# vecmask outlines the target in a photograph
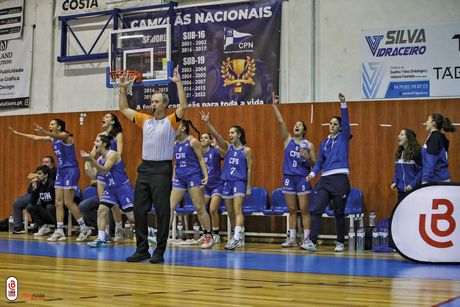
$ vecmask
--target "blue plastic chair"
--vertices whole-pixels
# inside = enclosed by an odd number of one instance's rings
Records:
[[[289,212],[287,205],[285,201],[284,195],[281,188],[277,188],[272,192],[270,200],[270,208],[263,210],[263,214],[265,215],[272,216],[278,216],[283,215]]]
[[[352,188],[348,197],[345,209],[345,214],[346,216],[353,215],[360,215],[364,213],[363,206],[363,196],[362,191],[356,188],[353,188],[353,190]]]
[[[192,214],[195,212],[195,208],[193,203],[190,197],[189,193],[185,193],[184,198],[184,205],[182,208],[179,203],[177,207],[176,206],[175,212],[180,215],[185,215]]]
[[[247,197],[245,199],[243,203],[243,207],[242,207],[244,216],[245,215],[250,215],[259,214],[263,212],[267,207],[268,201],[268,194],[265,188],[258,187],[254,187],[252,188],[251,189],[251,194]]]

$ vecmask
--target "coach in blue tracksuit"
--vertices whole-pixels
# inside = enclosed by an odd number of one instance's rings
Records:
[[[320,228],[322,214],[332,199],[336,219],[337,233],[337,242],[335,252],[342,252],[344,248],[345,222],[344,210],[350,190],[349,176],[349,144],[351,136],[349,118],[347,106],[344,95],[339,92],[339,98],[341,102],[341,117],[336,116],[332,117],[329,124],[330,134],[326,139],[321,142],[318,157],[313,169],[307,177],[308,182],[321,171],[323,172],[315,190],[315,194],[314,207],[312,213],[311,224],[310,241],[302,248],[311,251],[316,251],[316,244]]]
[[[445,182],[451,182],[451,176],[448,170],[448,155],[449,141],[441,131],[441,129],[447,132],[455,132],[456,128],[452,124],[450,119],[438,113],[433,113],[428,118],[426,122],[426,130],[429,131],[429,135],[422,148],[423,167],[422,184]]]

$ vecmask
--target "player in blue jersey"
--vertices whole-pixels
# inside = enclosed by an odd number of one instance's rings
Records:
[[[245,132],[243,128],[236,125],[231,127],[229,131],[229,142],[226,142],[216,130],[211,123],[209,113],[205,114],[202,110],[201,115],[202,121],[206,123],[211,134],[216,140],[219,146],[225,153],[225,159],[221,177],[224,182],[223,194],[230,219],[232,225],[235,225],[235,232],[233,237],[224,248],[227,250],[233,250],[245,244],[244,239],[244,217],[242,207],[245,197],[251,193],[252,165],[252,150],[246,146]]]
[[[217,145],[213,145],[214,141],[209,133],[203,133],[200,137],[201,144],[203,149],[203,157],[208,170],[208,182],[204,189],[206,204],[209,204],[209,211],[211,219],[212,231],[214,243],[220,243],[219,226],[219,205],[222,199],[223,187],[223,182],[221,178],[221,166],[222,156],[220,149]]]
[[[327,206],[332,201],[336,220],[337,240],[335,251],[340,252],[344,251],[345,218],[344,211],[348,195],[350,191],[349,174],[349,145],[351,137],[348,110],[344,95],[339,93],[338,97],[341,102],[341,117],[337,116],[333,116],[330,120],[329,127],[330,134],[326,139],[321,142],[317,160],[311,172],[307,177],[308,182],[320,172],[322,172],[321,178],[316,186],[315,191],[314,207],[312,212],[311,225],[310,240],[301,246],[303,250],[316,251],[316,244],[320,228],[322,214]]]
[[[78,182],[80,175],[78,164],[76,158],[73,135],[66,130],[65,121],[58,119],[53,119],[49,125],[49,132],[35,123],[35,131],[43,136],[21,133],[16,131],[10,127],[10,133],[22,136],[34,141],[47,142],[52,142],[53,149],[57,159],[57,171],[55,183],[56,209],[56,216],[57,226],[55,231],[52,236],[47,240],[51,241],[58,241],[66,239],[63,228],[64,222],[64,205],[70,210],[80,226],[80,233],[76,241],[85,241],[92,231],[86,225],[82,217],[79,209],[74,200],[75,191],[78,187]]]
[[[175,158],[174,172],[172,184],[173,188],[170,196],[171,216],[174,216],[174,210],[179,202],[183,199],[186,192],[188,192],[197,212],[198,219],[204,231],[205,237],[200,248],[211,248],[214,243],[211,231],[211,223],[209,215],[206,209],[203,187],[208,183],[208,174],[206,165],[203,158],[203,151],[200,142],[190,134],[190,126],[199,134],[199,131],[194,127],[192,122],[187,120],[182,120],[176,133],[177,139],[174,145],[174,160]]]
[[[94,145],[96,149],[96,153],[100,155],[97,161],[89,154],[81,149],[81,157],[86,163],[86,168],[92,177],[98,175],[98,180],[104,180],[104,190],[100,199],[98,210],[98,238],[94,241],[87,244],[93,247],[100,247],[105,245],[107,239],[105,230],[107,223],[106,217],[112,207],[117,206],[121,206],[122,212],[131,213],[131,220],[133,219],[132,215],[133,207],[134,191],[130,182],[126,174],[125,166],[119,153],[111,149],[111,136],[101,134],[96,139]]]
[[[398,191],[398,198],[397,203],[401,202],[408,194],[408,193],[421,184],[422,170],[422,166],[421,145],[417,142],[416,135],[414,131],[408,128],[401,130],[398,136],[398,147],[395,154],[395,173],[390,189]]]
[[[284,247],[294,247],[298,246],[297,237],[297,212],[299,208],[302,216],[302,222],[304,230],[304,238],[302,245],[307,244],[309,237],[310,229],[309,195],[313,189],[310,183],[306,181],[306,177],[310,172],[310,164],[316,161],[315,149],[313,144],[304,138],[308,128],[305,123],[301,121],[297,121],[293,128],[293,136],[290,135],[282,116],[277,106],[280,101],[277,95],[273,92],[273,106],[276,118],[279,125],[281,134],[284,144],[283,179],[282,191],[289,210],[289,238],[280,246]]]
[[[455,132],[456,130],[449,118],[446,117],[438,113],[433,113],[428,118],[426,122],[426,130],[430,132],[422,148],[423,167],[422,184],[445,182],[451,182],[451,176],[448,170],[448,155],[449,141],[441,131],[442,129],[446,132]]]
[[[111,113],[107,113],[102,118],[102,128],[105,130],[100,134],[111,136],[110,145],[109,149],[116,151],[122,156],[123,154],[123,130],[120,122],[115,114]],[[112,206],[111,210],[115,224],[114,241],[117,242],[122,242],[124,239],[121,211],[119,206]],[[98,203],[92,201],[83,204],[83,209],[81,203],[79,205],[83,215],[93,212],[98,209]],[[97,184],[98,197],[101,199],[105,184],[104,180],[98,177]],[[97,153],[94,145],[91,151],[91,156],[97,160]],[[110,213],[107,217],[107,226],[106,233],[109,234],[109,227]],[[88,165],[86,162],[84,166]],[[88,170],[84,170],[88,173]]]

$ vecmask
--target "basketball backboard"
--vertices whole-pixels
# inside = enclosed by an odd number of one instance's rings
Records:
[[[136,70],[142,73],[142,82],[133,86],[150,85],[168,83],[173,73],[173,64],[171,61],[171,35],[169,25],[161,25],[159,26],[115,30],[110,33],[111,40],[109,56],[109,66],[106,72],[118,70]],[[113,87],[109,77],[106,82],[107,87]]]

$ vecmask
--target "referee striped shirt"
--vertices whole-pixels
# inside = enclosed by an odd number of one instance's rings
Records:
[[[143,131],[142,159],[149,161],[164,161],[173,159],[173,155],[174,143],[176,135],[176,131],[179,127],[179,121],[176,120],[176,114],[174,113],[167,116],[161,119],[157,119],[153,116],[135,111],[134,121]]]

